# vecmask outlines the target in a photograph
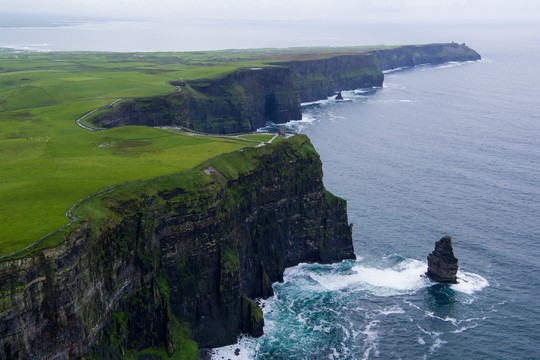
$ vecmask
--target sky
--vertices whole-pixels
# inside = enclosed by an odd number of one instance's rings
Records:
[[[540,1],[536,0],[0,0],[0,14],[5,15],[15,13],[48,15],[97,16],[123,19],[140,18],[211,18],[234,19],[308,20],[331,19],[354,19],[371,22],[420,21],[447,21],[540,20]]]

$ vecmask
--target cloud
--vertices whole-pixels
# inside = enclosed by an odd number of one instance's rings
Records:
[[[205,18],[277,19],[316,19],[329,18],[336,19],[343,18],[367,21],[400,21],[415,20],[436,21],[440,20],[507,19],[539,18],[540,6],[536,0],[447,0],[443,1],[423,0],[220,0],[57,0],[0,0],[0,6],[4,13],[15,12],[31,12],[43,14],[67,14],[79,16],[89,15],[119,18],[126,17]]]

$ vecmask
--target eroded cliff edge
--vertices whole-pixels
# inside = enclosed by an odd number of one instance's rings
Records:
[[[273,282],[282,280],[284,268],[302,262],[331,262],[354,258],[350,226],[347,221],[346,202],[323,189],[321,161],[306,136],[297,135],[285,141],[257,148],[249,148],[217,157],[190,171],[124,186],[95,198],[78,211],[90,216],[91,221],[82,221],[59,246],[0,263],[0,359],[71,358],[118,358],[146,351],[180,354],[189,358],[197,357],[195,341],[202,347],[212,347],[234,342],[239,331],[260,335],[262,330],[262,311],[252,298],[271,296]]]
[[[422,64],[439,64],[452,61],[472,61],[480,59],[480,55],[475,51],[464,44],[451,43],[412,45],[387,48],[367,52],[363,50],[354,51],[350,50],[340,52],[339,48],[333,53],[298,55],[293,60],[269,61],[267,66],[260,68],[242,68],[219,77],[186,82],[180,81],[170,81],[179,90],[169,95],[152,97],[127,99],[108,110],[97,114],[92,120],[95,126],[107,128],[125,125],[180,126],[207,133],[235,133],[252,131],[265,126],[267,122],[284,123],[290,120],[301,119],[301,103],[324,99],[339,91],[382,86],[384,78],[383,70],[415,66]]]

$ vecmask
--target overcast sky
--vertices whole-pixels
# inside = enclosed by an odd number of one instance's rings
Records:
[[[452,20],[523,20],[540,19],[540,0],[534,0],[0,0],[0,12],[5,15],[11,13],[65,14],[80,16],[103,16],[115,18],[194,18],[283,19],[303,19],[346,18],[377,22],[390,21],[411,21],[424,20],[429,21]]]

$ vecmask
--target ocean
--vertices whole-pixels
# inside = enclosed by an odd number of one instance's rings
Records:
[[[538,305],[540,262],[540,101],[538,56],[540,51],[530,34],[509,41],[493,38],[469,44],[483,55],[482,61],[418,67],[387,73],[382,89],[360,89],[344,92],[345,101],[330,99],[303,105],[303,120],[289,122],[288,128],[310,136],[323,162],[325,184],[329,190],[347,200],[357,260],[331,265],[304,264],[288,269],[283,283],[274,284],[275,296],[264,302],[265,334],[261,339],[241,338],[239,345],[216,350],[213,359],[540,359],[540,309]],[[452,236],[455,253],[459,260],[458,285],[438,286],[422,277],[427,268],[426,256],[434,249],[434,243],[446,234]],[[240,358],[232,353],[240,348]]]
[[[308,135],[322,158],[326,188],[347,200],[357,260],[330,265],[304,264],[288,269],[283,283],[274,284],[275,296],[264,301],[265,335],[258,339],[241,337],[236,345],[214,350],[213,359],[540,359],[540,308],[538,304],[540,264],[540,101],[539,28],[534,24],[443,24],[405,25],[309,22],[235,22],[234,28],[213,21],[165,23],[156,28],[151,22],[125,21],[69,21],[49,22],[14,19],[0,23],[0,47],[41,50],[168,51],[230,48],[424,43],[457,41],[466,43],[482,55],[482,61],[419,67],[386,73],[383,88],[344,91],[345,101],[325,100],[303,105],[303,120],[287,123],[288,128]],[[458,285],[444,286],[431,283],[421,276],[427,269],[426,256],[433,250],[435,241],[450,234],[460,266]]]

